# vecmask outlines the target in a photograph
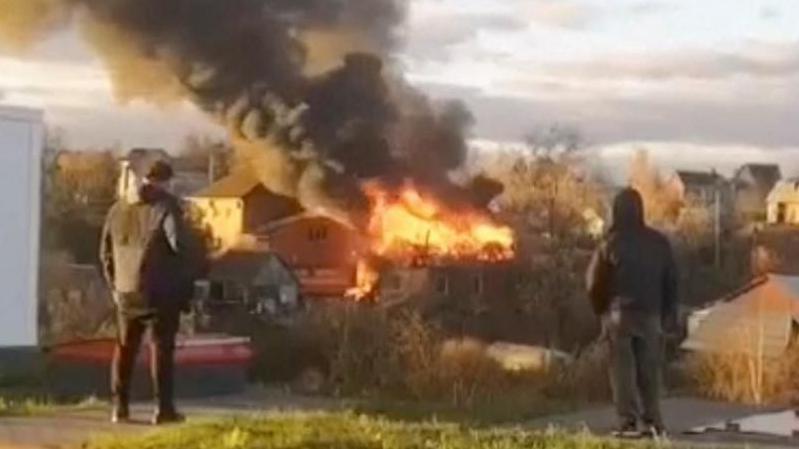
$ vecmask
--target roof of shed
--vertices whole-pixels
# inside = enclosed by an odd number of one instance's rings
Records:
[[[723,299],[715,305],[698,313],[698,324],[682,345],[684,349],[703,352],[763,354],[768,357],[775,357],[783,354],[791,341],[793,327],[799,316],[799,276],[768,275],[767,277],[757,280],[734,294]]]

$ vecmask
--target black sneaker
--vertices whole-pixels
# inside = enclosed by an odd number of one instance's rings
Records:
[[[638,429],[636,423],[626,423],[618,427],[611,432],[611,436],[615,438],[624,439],[636,439],[641,437],[641,434]]]
[[[175,424],[185,422],[186,419],[185,416],[175,411],[161,411],[159,410],[154,413],[151,422],[154,425]]]

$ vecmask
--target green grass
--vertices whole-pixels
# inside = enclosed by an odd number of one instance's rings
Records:
[[[83,447],[90,449],[318,449],[326,448],[349,449],[476,449],[480,448],[497,449],[610,449],[647,448],[646,444],[633,444],[598,438],[585,434],[569,435],[552,432],[537,433],[511,429],[490,429],[478,430],[458,425],[433,423],[419,424],[403,423],[367,417],[349,413],[333,414],[276,415],[255,419],[243,419],[193,424],[137,437],[119,437],[94,441]]]
[[[456,423],[479,427],[518,423],[528,421],[548,415],[570,412],[578,408],[578,405],[566,401],[549,399],[533,392],[519,391],[517,396],[506,395],[490,400],[482,400],[470,405],[456,406],[445,402],[403,401],[386,398],[380,398],[358,401],[352,407],[356,412],[394,420],[415,422],[432,420],[440,422]]]

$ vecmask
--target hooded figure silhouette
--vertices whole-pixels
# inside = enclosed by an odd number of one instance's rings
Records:
[[[658,435],[664,431],[659,402],[659,393],[663,346],[663,328],[672,329],[677,323],[677,272],[670,244],[666,237],[646,225],[642,196],[634,189],[627,187],[616,196],[613,206],[613,222],[607,237],[595,252],[587,273],[588,293],[595,312],[602,318],[603,336],[610,346],[612,362],[611,378],[619,421],[618,435],[623,436],[639,432],[638,423],[643,424],[647,435]],[[639,412],[639,403],[643,409]]]

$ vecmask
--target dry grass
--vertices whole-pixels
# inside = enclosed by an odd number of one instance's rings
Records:
[[[576,404],[609,401],[613,397],[608,377],[610,358],[609,346],[603,342],[595,342],[584,349],[576,356],[573,363],[559,368],[552,374],[550,383],[547,389],[547,396],[565,398]]]
[[[799,378],[796,373],[799,372],[799,347],[794,346],[784,356],[777,358],[764,358],[753,355],[736,353],[718,354],[696,354],[690,357],[686,364],[686,370],[695,392],[710,398],[757,405],[782,405],[796,402],[799,391]]]
[[[496,362],[487,356],[485,345],[475,340],[446,340],[441,332],[413,313],[404,313],[391,316],[378,309],[369,310],[348,308],[327,314],[323,322],[329,327],[326,331],[326,353],[330,361],[331,378],[337,390],[343,394],[384,395],[421,400],[443,401],[456,406],[471,406],[477,402],[499,394],[508,388],[509,376]]]
[[[315,332],[329,362],[331,389],[339,395],[371,398],[378,411],[384,411],[389,416],[449,417],[484,422],[502,422],[535,417],[553,410],[560,411],[574,405],[609,398],[604,346],[596,346],[580,355],[570,366],[553,366],[550,370],[513,372],[505,369],[488,353],[485,343],[473,339],[449,339],[436,327],[412,312],[390,315],[381,310],[356,307],[338,306],[316,314],[306,325],[309,332]]]

